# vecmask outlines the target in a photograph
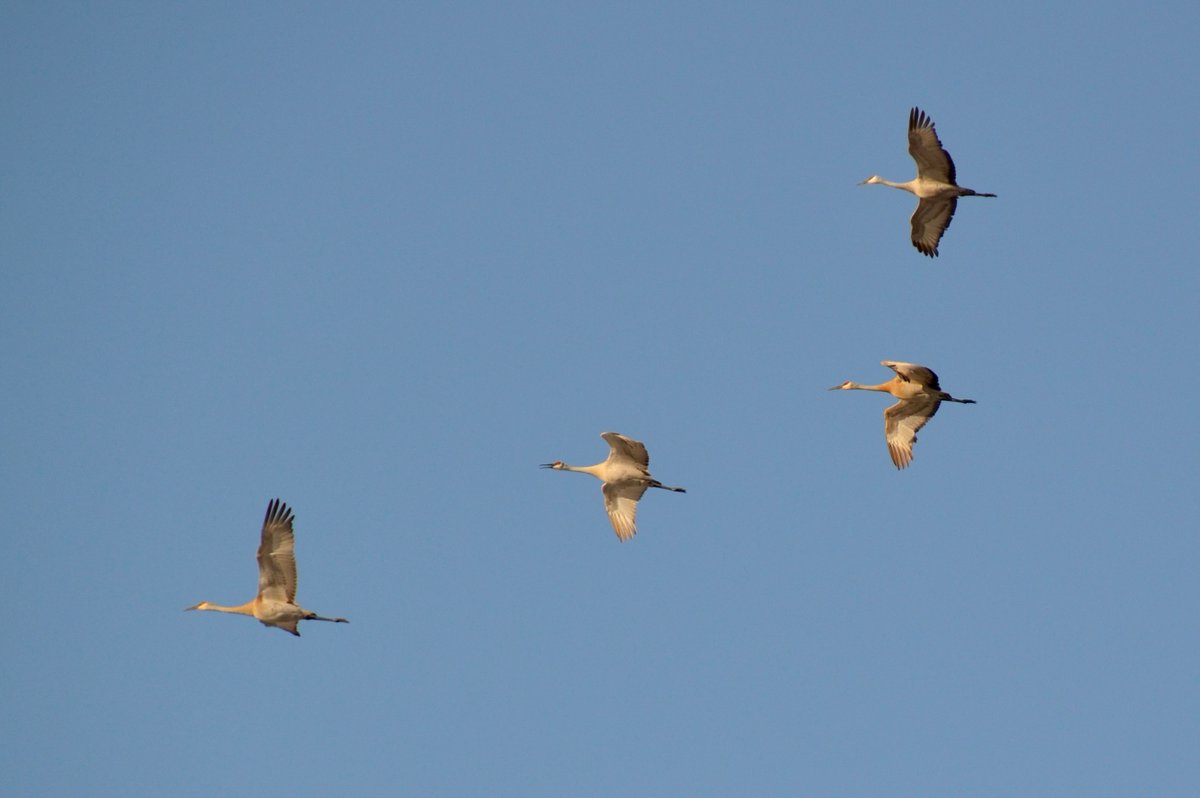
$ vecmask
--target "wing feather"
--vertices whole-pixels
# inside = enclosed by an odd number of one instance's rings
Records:
[[[615,432],[605,432],[600,436],[610,445],[611,450],[608,460],[621,459],[629,459],[645,468],[649,466],[649,456],[646,448],[643,443]]]
[[[604,483],[602,487],[606,510],[615,532],[621,541],[630,540],[636,533],[636,518],[637,504],[647,489],[645,484],[633,481],[616,483]]]
[[[917,438],[917,433],[936,413],[941,402],[928,396],[920,396],[915,398],[901,401],[885,409],[885,435],[890,456],[896,467],[902,469],[909,465],[913,458],[912,450]]]
[[[944,183],[956,185],[956,172],[954,164],[949,154],[943,147],[937,135],[933,121],[924,112],[914,107],[910,112],[909,128],[908,133],[910,154],[916,163],[919,177],[931,179]]]
[[[924,198],[920,200],[910,219],[911,227],[911,239],[914,246],[921,253],[932,258],[938,256],[938,246],[943,235],[950,225],[957,206],[957,198],[953,197],[943,198]]]
[[[930,368],[917,364],[894,361],[881,361],[881,364],[891,369],[904,380],[916,383],[929,388],[940,391],[937,375]]]
[[[293,514],[291,509],[278,499],[273,499],[268,506],[262,529],[261,543],[257,555],[259,567],[259,598],[293,603],[296,595],[297,577],[294,549]]]

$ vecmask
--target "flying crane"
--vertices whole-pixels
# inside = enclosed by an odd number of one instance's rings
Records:
[[[859,184],[880,184],[907,191],[919,198],[918,205],[911,217],[911,239],[914,247],[920,252],[930,257],[938,256],[938,245],[955,212],[959,196],[997,197],[991,193],[982,193],[957,185],[955,165],[948,152],[943,148],[935,130],[934,123],[923,111],[914,107],[910,112],[908,132],[909,152],[917,165],[917,177],[911,181],[898,183],[873,175]]]
[[[622,542],[632,538],[636,532],[636,516],[637,504],[647,489],[652,487],[682,493],[686,492],[684,488],[667,486],[652,478],[648,470],[649,456],[643,443],[615,432],[605,432],[600,435],[609,445],[611,449],[606,461],[590,466],[572,466],[560,461],[540,465],[542,468],[591,474],[603,482],[602,489],[607,513],[617,536]]]
[[[828,390],[868,390],[888,393],[900,400],[884,410],[885,435],[889,453],[893,462],[898,469],[904,469],[913,459],[912,448],[917,439],[916,433],[936,414],[941,402],[946,401],[968,404],[976,401],[969,399],[958,399],[941,390],[937,375],[927,367],[910,363],[881,360],[881,364],[893,370],[897,375],[889,381],[876,385],[864,385],[848,380]]]
[[[204,610],[246,615],[255,618],[265,625],[279,628],[300,637],[297,625],[300,620],[311,620],[348,623],[348,619],[324,617],[295,604],[297,577],[294,549],[293,514],[291,509],[278,499],[273,499],[268,506],[262,528],[260,546],[257,553],[259,572],[259,588],[256,597],[243,605],[229,607],[203,601],[185,610]]]

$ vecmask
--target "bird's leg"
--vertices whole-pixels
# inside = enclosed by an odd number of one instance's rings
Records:
[[[304,618],[307,620],[314,620],[330,622],[345,623],[349,623],[348,619],[338,617],[334,618],[320,616],[313,613],[311,613]]]

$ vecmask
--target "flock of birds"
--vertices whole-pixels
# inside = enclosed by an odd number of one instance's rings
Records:
[[[859,184],[882,184],[910,192],[920,200],[910,219],[912,245],[922,254],[936,258],[938,246],[956,211],[959,196],[996,197],[957,185],[955,165],[938,138],[932,121],[920,108],[910,110],[908,130],[909,153],[917,164],[917,177],[901,184],[873,175]],[[203,601],[187,609],[246,615],[299,637],[298,622],[304,619],[347,624],[347,619],[321,616],[295,603],[297,580],[292,509],[276,498],[267,507],[258,551],[259,585],[255,598],[239,606],[225,606]],[[828,390],[867,390],[889,393],[899,401],[884,410],[886,444],[892,461],[899,470],[911,464],[917,433],[935,415],[943,401],[972,404],[974,400],[956,398],[941,389],[937,375],[930,368],[909,362],[881,361],[896,374],[891,380],[875,385],[864,385],[848,380]],[[635,536],[637,504],[650,487],[684,494],[682,487],[664,485],[649,474],[649,453],[643,443],[613,431],[601,434],[611,449],[605,461],[589,466],[571,466],[560,460],[540,466],[548,469],[589,474],[601,480],[606,512],[619,540],[625,541]]]

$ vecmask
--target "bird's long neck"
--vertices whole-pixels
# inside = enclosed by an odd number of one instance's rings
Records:
[[[599,473],[604,463],[587,466],[575,466],[563,463],[560,470],[589,474],[599,478],[603,479]]]
[[[875,385],[866,385],[850,382],[846,387],[846,389],[853,389],[886,392],[891,393],[891,381],[887,382]]]
[[[876,183],[897,189],[914,193],[914,185],[916,181],[900,182],[895,182],[880,178],[876,181]]]
[[[219,605],[209,602],[203,602],[195,607],[194,609],[245,615],[254,617],[254,610],[255,600],[252,600],[242,605],[236,606],[227,606]]]

